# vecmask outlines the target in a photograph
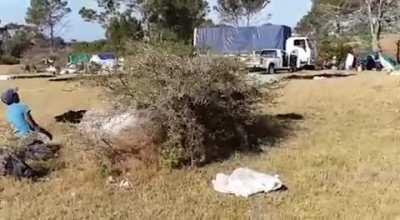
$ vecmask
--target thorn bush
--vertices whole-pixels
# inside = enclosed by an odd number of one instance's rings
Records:
[[[258,90],[246,82],[245,69],[233,59],[223,58],[197,57],[173,55],[165,50],[147,46],[143,46],[140,50],[136,46],[134,51],[126,60],[127,65],[123,73],[106,78],[102,78],[99,83],[105,88],[109,97],[126,107],[142,110],[149,110],[157,113],[156,125],[163,128],[165,139],[158,145],[161,160],[165,165],[175,168],[185,166],[197,166],[229,155],[238,150],[250,150],[255,143],[249,136],[247,129],[252,122],[257,102],[259,101],[260,94]]]

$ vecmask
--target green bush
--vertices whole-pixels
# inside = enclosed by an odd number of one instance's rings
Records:
[[[16,58],[16,57],[4,55],[5,56],[1,56],[0,59],[0,64],[7,65],[13,65],[18,64],[20,63],[19,59]]]
[[[135,51],[132,56],[127,59],[128,63],[127,72],[115,77],[100,80],[100,84],[104,87],[111,98],[126,107],[157,112],[157,127],[161,127],[165,134],[165,138],[159,146],[160,157],[163,163],[171,167],[195,166],[226,156],[236,150],[249,150],[256,141],[250,140],[247,127],[252,123],[255,106],[259,99],[259,91],[246,83],[244,68],[232,60],[228,59],[213,59],[206,57],[196,57],[172,55],[165,50],[145,46],[139,51]]]
[[[21,58],[23,53],[28,49],[31,45],[30,41],[31,37],[29,34],[23,31],[17,31],[15,35],[11,38],[6,40],[2,43],[1,48],[3,52],[6,56],[12,57]]]
[[[96,53],[112,51],[112,46],[105,40],[97,40],[99,41],[89,42],[84,42],[74,43],[72,46],[73,51],[76,52],[87,53],[91,54],[92,53]]]
[[[344,62],[345,59],[347,55],[353,48],[346,44],[350,41],[349,40],[345,38],[328,38],[322,41],[321,42],[320,47],[319,58],[322,60],[331,60],[335,55],[337,58],[338,63]]]
[[[195,50],[193,46],[177,41],[163,41],[153,40],[155,41],[151,41],[146,44],[143,43],[138,41],[130,41],[125,44],[125,47],[130,49],[124,51],[124,55],[127,56],[140,56],[147,53],[150,49],[154,52],[159,51],[164,54],[175,55],[181,57],[188,57],[193,56]]]
[[[118,17],[111,19],[110,23],[107,28],[106,34],[108,41],[116,51],[121,52],[126,51],[124,46],[126,41],[133,40],[141,40],[144,36],[141,22],[135,18],[129,15],[124,14]]]

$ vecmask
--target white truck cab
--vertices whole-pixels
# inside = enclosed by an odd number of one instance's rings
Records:
[[[313,66],[314,64],[314,51],[312,45],[307,37],[291,37],[286,40],[286,50],[289,54],[293,54],[293,53],[297,54],[298,61],[298,65],[297,68],[302,68],[306,66]]]
[[[314,59],[313,58],[313,50],[309,41],[307,37],[290,37],[286,42],[286,50],[276,49],[265,49],[254,51],[245,61],[248,68],[253,68],[262,69],[266,70],[268,74],[274,74],[278,70],[288,70],[293,71],[304,68],[308,66],[313,66]]]

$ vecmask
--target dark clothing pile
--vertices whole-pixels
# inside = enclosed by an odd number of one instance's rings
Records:
[[[50,159],[55,157],[55,150],[46,144],[40,141],[37,141],[25,146],[15,149],[11,149],[10,147],[6,147],[0,148],[0,176],[13,176],[18,179],[25,178],[30,178],[32,179],[40,176],[41,171],[33,169],[26,161],[42,161]]]

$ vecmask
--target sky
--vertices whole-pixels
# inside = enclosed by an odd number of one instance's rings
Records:
[[[83,21],[77,12],[84,6],[89,7],[97,5],[96,4],[95,0],[69,0],[69,5],[72,9],[72,13],[66,18],[63,25],[58,31],[58,35],[67,40],[74,39],[84,41],[90,41],[104,38],[104,31],[100,25]],[[299,20],[309,11],[312,5],[311,0],[272,0],[270,5],[258,16],[255,22],[259,24],[265,23],[282,24],[294,27]],[[11,22],[18,23],[24,23],[26,11],[29,4],[30,0],[0,0],[0,19],[2,24]],[[209,16],[217,23],[219,22],[218,16],[215,12],[211,12]],[[216,0],[209,0],[211,9],[215,4]],[[268,14],[272,15],[268,21]]]

